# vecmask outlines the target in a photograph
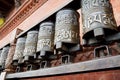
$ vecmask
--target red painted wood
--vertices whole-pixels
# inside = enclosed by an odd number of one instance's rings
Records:
[[[19,79],[22,80],[120,80],[120,70],[109,70],[111,71],[106,71],[92,72],[85,73],[73,74],[67,75],[57,76],[47,77],[37,78],[23,79]]]

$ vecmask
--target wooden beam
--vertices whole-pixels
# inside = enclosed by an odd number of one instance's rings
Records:
[[[37,70],[30,71],[17,73],[9,74],[7,74],[6,79],[21,78],[26,78],[39,77],[55,75],[63,75],[61,74],[65,75],[64,74],[83,72],[90,71],[100,70],[104,69],[102,70],[108,69],[117,68],[119,67],[120,69],[120,55],[116,56],[113,56],[104,58],[96,59],[88,61],[76,63],[71,64],[63,65],[56,67],[49,68]]]

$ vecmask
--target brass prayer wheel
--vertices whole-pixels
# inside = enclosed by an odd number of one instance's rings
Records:
[[[13,57],[13,63],[14,61],[17,62],[21,59],[23,58],[23,54],[25,46],[26,38],[22,37],[21,37],[17,39],[16,48],[15,49],[15,53]]]
[[[69,52],[76,51],[80,49],[79,44],[80,46],[79,42],[80,38],[79,40],[79,23],[78,18],[79,20],[79,13],[78,15],[77,11],[70,9],[63,9],[59,11],[58,12],[56,15],[55,31],[55,38],[54,43],[56,47],[57,51],[59,48],[59,50],[63,50]]]
[[[28,59],[31,57],[33,57],[36,52],[37,45],[38,37],[38,31],[30,31],[27,33],[26,44],[25,42],[25,47],[23,55],[24,57],[24,61],[30,60]]]
[[[82,9],[82,13],[83,27],[83,38],[86,39],[93,38],[94,36],[97,40],[98,39],[104,38],[104,36],[112,34],[118,31],[116,30],[117,26],[114,18],[112,7],[109,0],[81,0]]]
[[[41,57],[45,57],[48,58],[54,51],[54,23],[52,22],[44,22],[40,24],[40,26],[38,38],[37,48],[37,52],[41,52],[40,53],[36,53]]]
[[[0,65],[2,66],[3,69],[5,67],[5,63],[8,53],[9,49],[8,45],[6,48],[5,46],[2,50],[1,55]]]
[[[38,38],[37,48],[37,52],[42,50],[46,51],[50,51],[53,52],[54,42],[54,24],[51,22],[45,22],[40,25],[40,26]]]
[[[79,16],[77,12],[71,9],[62,9],[64,10],[60,10],[57,14],[56,17],[55,32],[55,44],[58,42],[75,43],[79,43],[79,24],[78,20]]]

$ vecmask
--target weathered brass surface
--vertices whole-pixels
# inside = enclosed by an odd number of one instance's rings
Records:
[[[2,49],[0,61],[0,67],[1,65],[3,69],[5,67],[5,63],[8,53],[9,49],[8,45],[7,47],[5,47]]]
[[[55,44],[58,42],[73,43],[79,43],[79,24],[78,20],[79,16],[77,12],[71,9],[62,9],[64,10],[60,10],[57,14],[56,17],[55,32]]]
[[[67,52],[71,52],[69,53],[80,50],[80,46],[79,41],[80,40],[79,35],[79,20],[78,22],[79,17],[78,13],[74,10],[70,9],[63,9],[59,11],[56,15],[55,31],[55,37],[54,44],[57,52],[55,53],[61,53],[62,50],[62,53]],[[79,43],[79,47],[78,45]]]
[[[38,37],[38,31],[30,31],[27,33],[26,44],[25,42],[25,47],[24,51],[23,56],[27,58],[29,58],[29,56],[34,56],[34,55],[36,52],[37,45]],[[26,58],[24,58],[24,59],[25,59]]]
[[[40,25],[40,26],[38,38],[37,49],[37,53],[39,51],[43,51],[41,50],[45,51],[49,51],[53,52],[54,48],[53,50],[54,44],[54,23],[50,22],[45,22]]]
[[[21,37],[17,39],[16,48],[15,49],[15,53],[13,59],[13,61],[17,61],[23,57],[23,50],[24,52],[26,38],[22,37]]]
[[[81,1],[82,9],[82,14],[83,18],[82,16],[83,22],[83,38],[87,39],[93,37],[97,37],[106,35],[113,34],[113,32],[117,32],[116,31],[117,26],[114,18],[113,13],[112,7],[109,0],[83,0]],[[103,38],[102,36],[100,39]]]

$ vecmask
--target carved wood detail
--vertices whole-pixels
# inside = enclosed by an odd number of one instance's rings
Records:
[[[14,17],[12,17],[8,20],[7,20],[0,30],[0,40],[6,36],[8,34],[14,29],[28,17],[41,6],[48,0],[26,0],[24,4],[23,2],[24,5],[23,5],[18,9],[14,15],[11,15]]]

